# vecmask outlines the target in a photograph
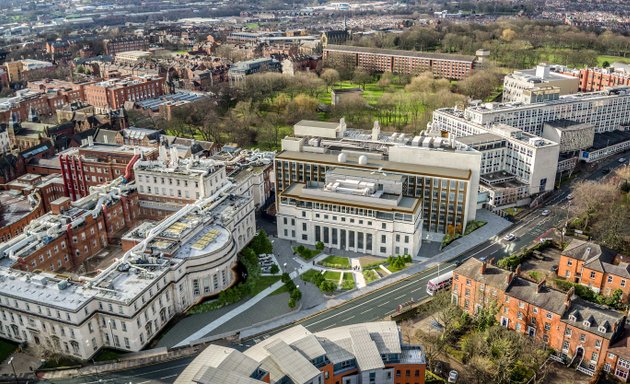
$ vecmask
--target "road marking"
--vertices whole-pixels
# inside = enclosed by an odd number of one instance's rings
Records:
[[[162,379],[166,379],[178,376],[178,374],[174,374],[166,376],[160,378],[160,380]]]
[[[393,299],[393,300],[397,300],[407,295],[405,294],[398,296]]]
[[[374,308],[372,307],[360,313],[363,314],[364,314],[373,310]]]
[[[341,321],[344,322],[345,322],[354,318],[355,318],[355,315],[353,315]]]
[[[388,302],[384,302],[384,303],[377,305],[377,307],[381,307],[386,305],[390,303]]]
[[[411,293],[412,293],[425,289],[425,287],[422,287],[418,288],[414,290],[411,291]]]
[[[322,329],[328,329],[333,327],[336,326],[336,323],[333,324],[325,327]]]

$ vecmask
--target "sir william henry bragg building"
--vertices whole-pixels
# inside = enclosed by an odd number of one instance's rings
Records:
[[[381,256],[409,254],[415,257],[420,249],[423,231],[443,233],[462,233],[467,223],[475,218],[481,154],[467,146],[456,146],[455,141],[429,136],[407,136],[403,134],[381,132],[377,121],[371,131],[349,129],[342,118],[339,123],[301,121],[294,126],[294,136],[282,139],[282,150],[275,158],[277,224],[279,237],[310,245],[322,242],[328,247]]]

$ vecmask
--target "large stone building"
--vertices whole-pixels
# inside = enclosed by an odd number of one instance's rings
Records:
[[[573,289],[565,293],[546,286],[545,281],[537,283],[519,276],[520,268],[513,272],[504,270],[474,258],[471,258],[453,272],[452,301],[474,317],[480,310],[494,306],[498,310],[496,318],[500,325],[519,333],[535,338],[544,343],[554,352],[555,359],[576,367],[580,371],[590,375],[600,366],[626,383],[630,369],[628,339],[629,329],[625,329],[627,315],[586,301],[575,296]]]
[[[468,147],[456,146],[454,142],[439,138],[418,136],[414,137],[396,133],[381,133],[377,122],[371,132],[347,128],[343,119],[338,123],[327,123],[312,121],[301,121],[294,126],[294,136],[283,139],[281,152],[275,157],[276,207],[283,220],[278,220],[279,236],[300,242],[315,243],[315,226],[344,229],[353,223],[362,227],[361,234],[370,234],[373,240],[372,253],[380,254],[381,245],[390,250],[393,225],[404,222],[416,224],[420,216],[425,230],[444,233],[464,232],[467,223],[475,218],[479,183],[480,153]],[[412,250],[411,244],[416,244],[420,229],[404,229],[410,237],[407,243],[408,252]],[[333,236],[326,237],[327,228],[320,238],[328,247],[339,248],[345,243],[333,243]],[[358,236],[356,242],[345,241],[346,246],[358,251],[366,251],[367,242],[359,249]],[[290,214],[297,217],[284,223],[283,213],[292,210]],[[364,182],[364,197],[357,186]],[[296,199],[310,202],[308,207]]]
[[[473,56],[399,50],[327,44],[323,51],[323,61],[330,64],[336,63],[360,68],[369,72],[389,72],[407,75],[415,75],[425,72],[432,72],[434,76],[450,79],[463,79],[471,75],[476,65],[477,58]]]
[[[242,352],[226,347],[210,345],[186,367],[176,380],[175,384],[213,384],[236,383],[248,384],[265,383],[324,384],[354,384],[365,383],[394,384],[423,384],[425,380],[426,357],[421,346],[405,344],[401,333],[395,322],[373,322],[328,329],[314,334],[299,325],[279,333]]]

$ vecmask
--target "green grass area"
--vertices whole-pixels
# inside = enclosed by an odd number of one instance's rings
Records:
[[[249,23],[245,24],[245,26],[246,28],[254,30],[259,28],[259,24],[257,23]]]
[[[541,280],[543,276],[541,272],[537,271],[530,271],[528,274],[530,278],[531,278],[537,282],[541,281]]]
[[[318,264],[328,268],[345,269],[350,269],[351,267],[350,261],[347,257],[343,257],[330,255],[324,259],[318,262]]]
[[[315,283],[315,276],[317,275],[321,275],[321,271],[317,270],[311,269],[302,274],[301,277],[303,280],[308,282]]]
[[[308,260],[309,260],[316,256],[320,253],[320,251],[306,247],[302,245],[293,248],[294,253],[300,255],[303,259]]]
[[[362,94],[365,100],[371,105],[377,105],[385,92],[396,92],[404,89],[404,85],[392,83],[386,87],[382,87],[377,84],[377,82],[366,83]],[[340,81],[331,88],[336,89],[361,88],[361,85],[350,81]],[[319,97],[319,101],[322,103],[331,104],[331,94],[330,90],[327,92],[322,92]]]
[[[408,267],[409,265],[410,264],[406,264],[403,266],[396,266],[391,264],[385,267],[392,273],[398,272]]]
[[[599,66],[601,67],[603,65],[604,61],[608,61],[609,65],[615,62],[627,63],[630,63],[630,58],[626,57],[616,56],[605,55],[601,55],[597,57],[598,65]]]
[[[98,362],[116,360],[128,353],[126,352],[113,350],[111,349],[103,349],[97,353],[94,357],[94,361],[100,361]]]
[[[373,270],[364,270],[362,273],[367,284],[368,284],[373,281],[378,280],[380,277],[377,272],[376,272]]]
[[[287,284],[283,285],[279,288],[270,294],[273,296],[274,295],[278,295],[284,293],[289,293],[289,291],[286,285]]]
[[[467,235],[480,228],[487,224],[487,222],[478,220],[471,220],[473,221],[468,222],[466,226],[466,231],[465,229],[464,235]]]
[[[259,276],[258,280],[254,286],[253,292],[252,292],[251,296],[254,296],[270,286],[281,279],[281,276]]]
[[[16,349],[18,345],[15,343],[3,340],[0,340],[0,362],[1,362],[7,359]]]
[[[342,289],[345,290],[355,289],[355,284],[353,274],[352,272],[344,272],[342,279]]]
[[[325,271],[323,275],[326,280],[328,280],[338,283],[341,277],[341,272],[333,271]]]

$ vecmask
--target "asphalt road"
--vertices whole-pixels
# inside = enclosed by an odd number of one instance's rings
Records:
[[[314,333],[325,329],[381,319],[395,312],[399,304],[412,300],[420,300],[427,297],[426,288],[427,281],[438,275],[437,268],[432,268],[338,306],[298,322]],[[524,216],[511,228],[501,234],[513,233],[516,237],[514,241],[498,240],[489,240],[466,252],[450,262],[441,264],[439,273],[443,273],[454,269],[456,261],[473,257],[480,258],[485,257],[499,259],[513,253],[543,237],[546,232],[552,228],[561,226],[568,219],[568,206],[569,202],[566,198],[570,191],[570,187],[565,185],[555,193],[545,206],[531,211]],[[158,365],[124,371],[102,377],[87,377],[54,381],[55,383],[72,384],[93,384],[104,383],[137,384],[172,383],[178,375],[193,358],[186,358]],[[584,179],[595,180],[606,177],[600,169],[608,168],[612,170],[623,165],[617,162],[619,155],[600,166],[599,170],[591,174],[583,176]],[[283,329],[277,329],[271,332],[246,341],[237,347],[247,347]],[[543,208],[551,211],[550,215],[542,216]]]

